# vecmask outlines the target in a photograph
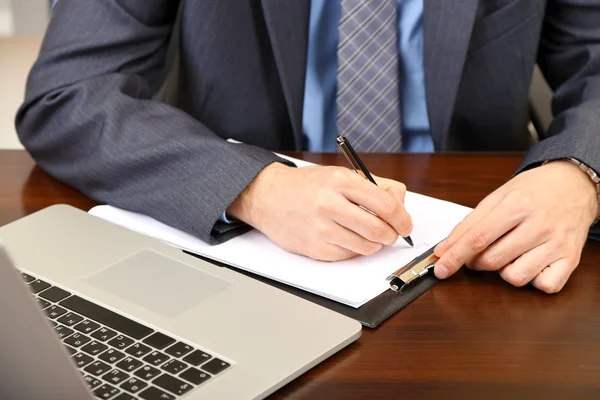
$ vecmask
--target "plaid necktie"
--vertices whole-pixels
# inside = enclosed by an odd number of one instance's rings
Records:
[[[398,61],[399,55],[397,36],[397,17],[396,0],[341,0],[341,12],[339,26],[337,90],[337,124],[338,134],[346,136],[357,151],[368,152],[392,152],[401,150],[401,129],[398,81],[399,77]]]

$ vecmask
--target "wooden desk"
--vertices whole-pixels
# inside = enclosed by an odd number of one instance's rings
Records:
[[[553,399],[600,399],[600,243],[590,242],[584,251],[581,264],[561,293],[550,297],[531,288],[514,289],[493,273],[478,273],[462,270],[451,279],[438,285],[374,330],[365,329],[360,340],[279,391],[271,398],[282,399]],[[374,173],[404,181],[410,190],[474,207],[485,195],[506,181],[519,163],[520,155],[437,154],[433,155],[387,155],[365,156],[364,161]],[[95,204],[89,199],[59,183],[40,170],[23,151],[1,151],[0,156],[0,226],[54,203],[66,203],[86,210]],[[341,155],[292,154],[317,163],[346,165]]]

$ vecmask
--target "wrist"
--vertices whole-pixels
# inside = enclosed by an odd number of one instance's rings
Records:
[[[570,171],[570,176],[572,176],[573,181],[580,188],[581,198],[585,207],[589,212],[592,221],[597,221],[600,211],[600,201],[598,185],[592,178],[588,170],[591,171],[586,165],[575,159],[559,159],[544,163],[544,164],[560,166],[562,168],[566,171]]]
[[[267,197],[272,189],[281,179],[281,174],[286,172],[291,168],[279,162],[274,162],[261,170],[257,175],[232,203],[226,210],[227,215],[259,229],[260,221],[264,212],[266,195]]]

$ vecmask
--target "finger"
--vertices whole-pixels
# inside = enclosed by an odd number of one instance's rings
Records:
[[[571,258],[561,258],[551,264],[540,272],[532,281],[533,286],[549,294],[558,293],[564,286],[572,273],[578,265],[578,261]]]
[[[440,257],[464,235],[469,229],[492,211],[502,199],[502,197],[493,193],[492,195],[488,196],[478,204],[476,208],[463,219],[452,231],[448,237],[438,244],[434,250],[434,254],[439,257]]]
[[[412,222],[410,217],[406,211],[403,204],[386,191],[368,181],[362,179],[343,189],[342,194],[350,201],[356,204],[361,205],[374,213],[381,219],[393,228],[399,235],[409,236]]]
[[[352,251],[342,247],[325,242],[321,242],[310,245],[308,251],[296,250],[292,250],[294,253],[306,256],[319,261],[324,261],[331,262],[349,259],[356,257],[358,254]]]
[[[383,248],[383,244],[370,241],[350,230],[332,221],[331,223],[336,225],[335,229],[331,230],[335,233],[328,238],[325,239],[327,243],[349,250],[354,253],[367,256],[375,253]]]
[[[521,214],[512,213],[511,203],[505,202],[493,212],[491,212],[474,225],[457,240],[440,258],[434,268],[435,275],[439,278],[443,279],[453,274],[466,262],[484,250],[501,236],[521,222],[522,218]]]
[[[342,201],[331,217],[336,223],[349,230],[359,235],[368,241],[389,246],[395,244],[398,239],[398,233],[389,225],[381,219],[349,202]]]
[[[404,201],[406,192],[406,186],[402,183],[394,180],[373,176],[377,183],[377,185],[389,193],[400,202],[404,205]]]
[[[403,183],[383,178],[379,178],[378,183],[381,181],[380,185],[398,201],[404,206],[405,202],[406,191],[406,187]],[[413,225],[412,218],[408,212],[406,212],[408,219],[409,227],[407,232],[402,236],[406,236],[411,233],[413,229]]]
[[[555,247],[548,242],[546,242],[524,253],[513,262],[508,264],[505,268],[501,269],[499,273],[503,279],[514,286],[519,287],[526,285],[530,282],[552,262],[557,259],[557,252]]]
[[[472,269],[486,271],[499,270],[536,247],[546,242],[548,239],[546,232],[536,228],[533,223],[529,223],[526,221],[502,237],[482,252],[466,262],[467,266]],[[549,262],[554,260],[547,260]]]

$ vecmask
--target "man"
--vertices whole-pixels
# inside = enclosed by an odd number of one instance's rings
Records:
[[[39,58],[30,75],[25,102],[16,118],[20,138],[39,164],[51,174],[101,202],[144,213],[217,244],[254,226],[284,249],[321,260],[336,260],[373,253],[411,232],[411,220],[403,207],[404,185],[380,178],[378,188],[342,167],[291,168],[267,150],[333,150],[336,132],[349,136],[359,151],[529,150],[515,177],[486,198],[435,251],[441,257],[434,270],[437,277],[447,278],[465,263],[473,269],[498,270],[503,278],[518,287],[529,282],[547,293],[559,292],[577,265],[588,231],[598,215],[597,185],[588,177],[600,168],[600,1],[596,0],[255,0],[251,1],[99,0],[61,0],[57,3]],[[549,138],[531,147],[526,128],[529,80],[536,59],[556,93]],[[180,44],[182,101],[179,109],[152,100],[163,79],[168,43],[181,5]],[[376,217],[357,207],[358,203],[377,213]],[[234,138],[246,144],[228,144],[225,138]]]

